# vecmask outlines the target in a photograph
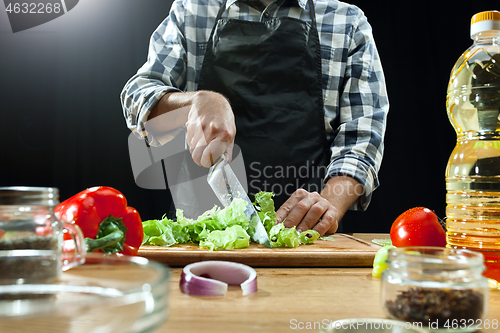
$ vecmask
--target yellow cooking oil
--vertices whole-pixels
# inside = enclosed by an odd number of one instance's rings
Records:
[[[446,215],[447,243],[449,247],[473,249],[484,254],[486,267],[485,276],[500,282],[500,11],[489,11],[473,15],[471,22],[471,38],[474,42],[458,59],[451,73],[448,87],[446,104],[449,119],[457,135],[457,143],[449,159],[446,170]]]

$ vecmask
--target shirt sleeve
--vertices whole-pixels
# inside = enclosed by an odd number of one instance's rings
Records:
[[[147,61],[125,85],[120,96],[122,107],[128,128],[137,136],[141,138],[147,138],[148,143],[153,146],[157,146],[167,142],[173,134],[171,130],[165,137],[153,137],[147,130],[145,125],[151,110],[154,106],[166,93],[174,91],[182,91],[185,83],[186,71],[185,61],[186,57],[185,45],[186,41],[183,32],[183,18],[182,1],[174,1],[169,16],[162,22],[152,35],[150,40]]]
[[[355,210],[365,210],[369,205],[373,191],[379,186],[377,175],[381,164],[384,147],[383,143],[389,106],[383,70],[372,34],[371,27],[363,13],[359,11],[357,23],[353,25],[351,40],[349,48],[343,84],[339,89],[339,121],[334,129],[333,140],[331,147],[332,156],[326,180],[334,176],[343,175],[351,176],[363,185],[363,191],[359,199],[350,209]]]

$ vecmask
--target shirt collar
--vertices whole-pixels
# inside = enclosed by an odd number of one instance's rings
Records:
[[[297,3],[301,8],[305,10],[306,6],[308,2],[308,0],[288,0],[291,2]],[[245,0],[228,0],[226,4],[226,10],[233,4],[238,1],[242,1],[245,2]]]

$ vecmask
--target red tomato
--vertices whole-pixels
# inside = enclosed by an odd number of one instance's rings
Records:
[[[417,207],[408,210],[399,216],[392,225],[390,235],[393,245],[397,247],[420,246],[431,246],[446,247],[446,234],[435,213],[427,208],[421,207]]]

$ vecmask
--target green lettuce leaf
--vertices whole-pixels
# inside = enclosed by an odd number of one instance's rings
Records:
[[[274,197],[274,193],[261,191],[255,195],[254,205],[263,224],[268,234],[272,228],[276,223],[276,215],[273,197]]]
[[[392,245],[385,245],[379,249],[376,253],[373,264],[372,275],[374,277],[381,277],[383,271],[388,268],[388,266],[386,262],[388,257],[388,251],[394,248],[396,248]]]
[[[272,245],[278,241],[279,235],[285,228],[284,224],[283,223],[279,223],[279,224],[274,225],[268,233],[269,238]]]
[[[142,222],[143,226],[143,231],[144,235],[142,245],[146,244],[150,244],[150,239],[153,237],[161,236],[167,228],[160,222],[162,221],[154,220],[148,220]]]
[[[172,246],[176,244],[194,243],[209,250],[227,250],[248,247],[250,242],[249,231],[249,222],[245,215],[246,204],[244,200],[235,199],[230,206],[222,209],[217,206],[205,212],[196,219],[185,218],[182,210],[177,210],[175,221],[164,216],[161,220],[153,220],[143,221],[144,238],[143,245]],[[272,247],[296,247],[302,244],[311,244],[319,238],[319,233],[310,229],[299,234],[295,228],[285,228],[284,223],[276,223],[276,214],[272,192],[260,192],[255,197],[254,205],[271,241]]]
[[[320,236],[319,232],[318,232],[315,230],[308,230],[300,233],[299,237],[302,244],[313,244]]]
[[[246,232],[240,225],[234,225],[224,230],[215,230],[209,233],[206,239],[202,240],[199,244],[200,248],[206,248],[211,251],[218,250],[228,250],[248,247],[249,245],[250,236]]]
[[[301,244],[299,236],[299,234],[297,231],[295,226],[291,228],[285,228],[281,230],[277,236],[277,239],[276,244],[272,244],[274,248],[275,247],[287,247],[292,248],[297,247]]]
[[[216,218],[222,226],[226,228],[235,225],[239,225],[245,229],[247,229],[249,225],[249,222],[245,214],[246,202],[242,199],[236,198],[232,201],[231,205],[219,211]]]

